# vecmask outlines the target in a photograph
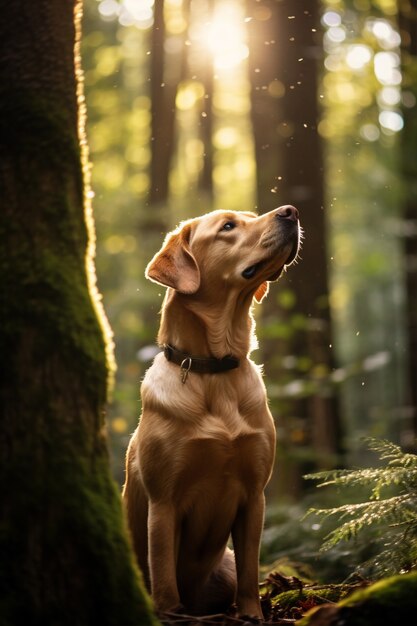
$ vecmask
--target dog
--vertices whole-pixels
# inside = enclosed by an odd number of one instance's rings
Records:
[[[187,612],[198,615],[226,611],[235,602],[239,615],[262,619],[258,588],[259,549],[264,517],[264,490],[272,472],[275,450],[275,430],[259,368],[248,357],[256,343],[251,309],[253,300],[260,302],[267,294],[269,282],[277,280],[283,271],[298,255],[301,233],[297,208],[287,205],[260,216],[250,212],[216,211],[184,222],[167,237],[162,247],[146,268],[146,278],[168,288],[162,308],[158,342],[162,349],[146,373],[141,387],[142,416],[127,450],[126,477],[123,494],[130,531],[139,566],[159,612]],[[227,545],[231,536],[234,553]]]

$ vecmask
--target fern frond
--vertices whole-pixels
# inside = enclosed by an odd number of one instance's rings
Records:
[[[363,503],[316,511],[317,514],[322,515],[325,519],[332,515],[339,515],[341,520],[349,516],[354,519],[345,522],[326,536],[322,548],[323,552],[329,549],[341,541],[347,541],[356,536],[364,527],[384,523],[391,524],[392,526],[401,524],[404,525],[415,522],[417,509],[416,502],[411,503],[407,495],[403,495],[380,501],[370,501]]]
[[[341,486],[365,486],[374,485],[375,494],[379,494],[382,488],[391,486],[415,484],[417,490],[417,473],[412,471],[407,467],[390,467],[386,468],[371,468],[356,470],[341,470],[330,472],[322,472],[314,474],[309,474],[305,476],[306,479],[319,480],[325,481],[318,484],[317,487],[322,488],[330,485]]]
[[[386,440],[380,440],[372,438],[366,438],[365,440],[368,444],[370,450],[379,453],[381,461],[382,460],[390,459],[389,465],[398,464],[405,468],[417,468],[417,455],[410,453],[405,453],[400,446]]]
[[[385,440],[367,439],[369,448],[379,454],[380,460],[385,462],[384,467],[349,470],[333,470],[306,475],[306,478],[320,481],[318,487],[332,486],[341,487],[368,487],[370,491],[369,499],[363,502],[325,509],[310,509],[305,516],[314,514],[322,517],[323,521],[333,517],[338,518],[339,525],[325,537],[321,550],[326,552],[342,541],[347,541],[358,536],[365,528],[374,527],[373,538],[374,543],[379,541],[381,548],[376,556],[368,564],[384,572],[408,571],[411,567],[417,566],[417,455],[403,452],[400,446]],[[386,489],[394,490],[395,495],[385,492],[382,498],[382,492]],[[386,561],[382,558],[384,554],[390,555]]]
[[[315,514],[321,516],[325,519],[332,516],[337,515],[342,519],[348,516],[354,516],[363,511],[377,518],[380,516],[386,518],[387,516],[398,515],[400,520],[403,516],[408,521],[417,515],[417,499],[407,494],[403,494],[386,499],[375,501],[372,500],[354,504],[348,504],[332,508],[324,509],[320,509],[310,508],[306,513],[305,517],[311,514]]]

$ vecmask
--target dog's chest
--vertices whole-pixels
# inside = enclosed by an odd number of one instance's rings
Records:
[[[141,461],[152,458],[152,475],[145,470],[142,474],[148,489],[155,497],[162,493],[174,502],[179,503],[186,509],[203,499],[207,502],[226,501],[230,498],[241,501],[247,499],[249,491],[263,489],[270,475],[274,453],[274,434],[272,420],[265,419],[265,423],[256,427],[249,426],[241,415],[237,413],[233,416],[229,414],[227,419],[208,413],[200,425],[184,432],[178,430],[174,436],[152,437],[144,446],[145,457]]]
[[[227,499],[232,493],[234,498],[245,499],[249,490],[263,489],[271,472],[275,447],[274,424],[266,403],[264,386],[255,368],[249,368],[243,385],[237,377],[227,376],[213,377],[203,384],[200,378],[194,375],[182,386],[175,380],[168,386],[170,393],[155,393],[156,386],[147,385],[143,390],[144,408],[139,434],[140,446],[139,460],[142,477],[151,496],[158,498],[162,495],[187,506],[193,506],[195,501],[203,496],[205,500]],[[166,389],[169,381],[165,380],[157,389]]]
[[[264,430],[243,429],[239,432],[229,432],[213,417],[203,430],[179,445],[178,454],[173,459],[175,469],[171,475],[172,494],[176,501],[180,501],[187,507],[203,495],[208,501],[227,500],[233,493],[233,498],[246,499],[248,489],[262,489],[268,479],[272,462],[271,446],[267,434]]]

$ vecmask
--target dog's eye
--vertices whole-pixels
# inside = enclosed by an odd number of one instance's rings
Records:
[[[223,231],[228,231],[233,230],[236,226],[236,225],[233,221],[229,221],[225,223],[221,229]]]

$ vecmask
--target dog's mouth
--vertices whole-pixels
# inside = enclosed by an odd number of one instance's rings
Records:
[[[299,246],[299,235],[297,232],[297,237],[294,239],[290,254],[284,264],[277,270],[272,274],[265,279],[268,281],[274,281],[278,279],[282,272],[284,266],[289,265],[295,260],[298,254]],[[248,280],[256,276],[260,271],[264,267],[270,262],[270,258],[260,261],[252,265],[247,267],[242,273],[242,277]]]
[[[250,279],[254,277],[258,272],[264,264],[262,261],[250,266],[243,271],[242,273],[242,277],[246,279]]]
[[[292,248],[289,256],[285,262],[284,265],[286,266],[291,264],[296,258],[298,254],[300,245],[300,236],[302,236],[302,231],[298,230],[297,235],[293,242]]]

